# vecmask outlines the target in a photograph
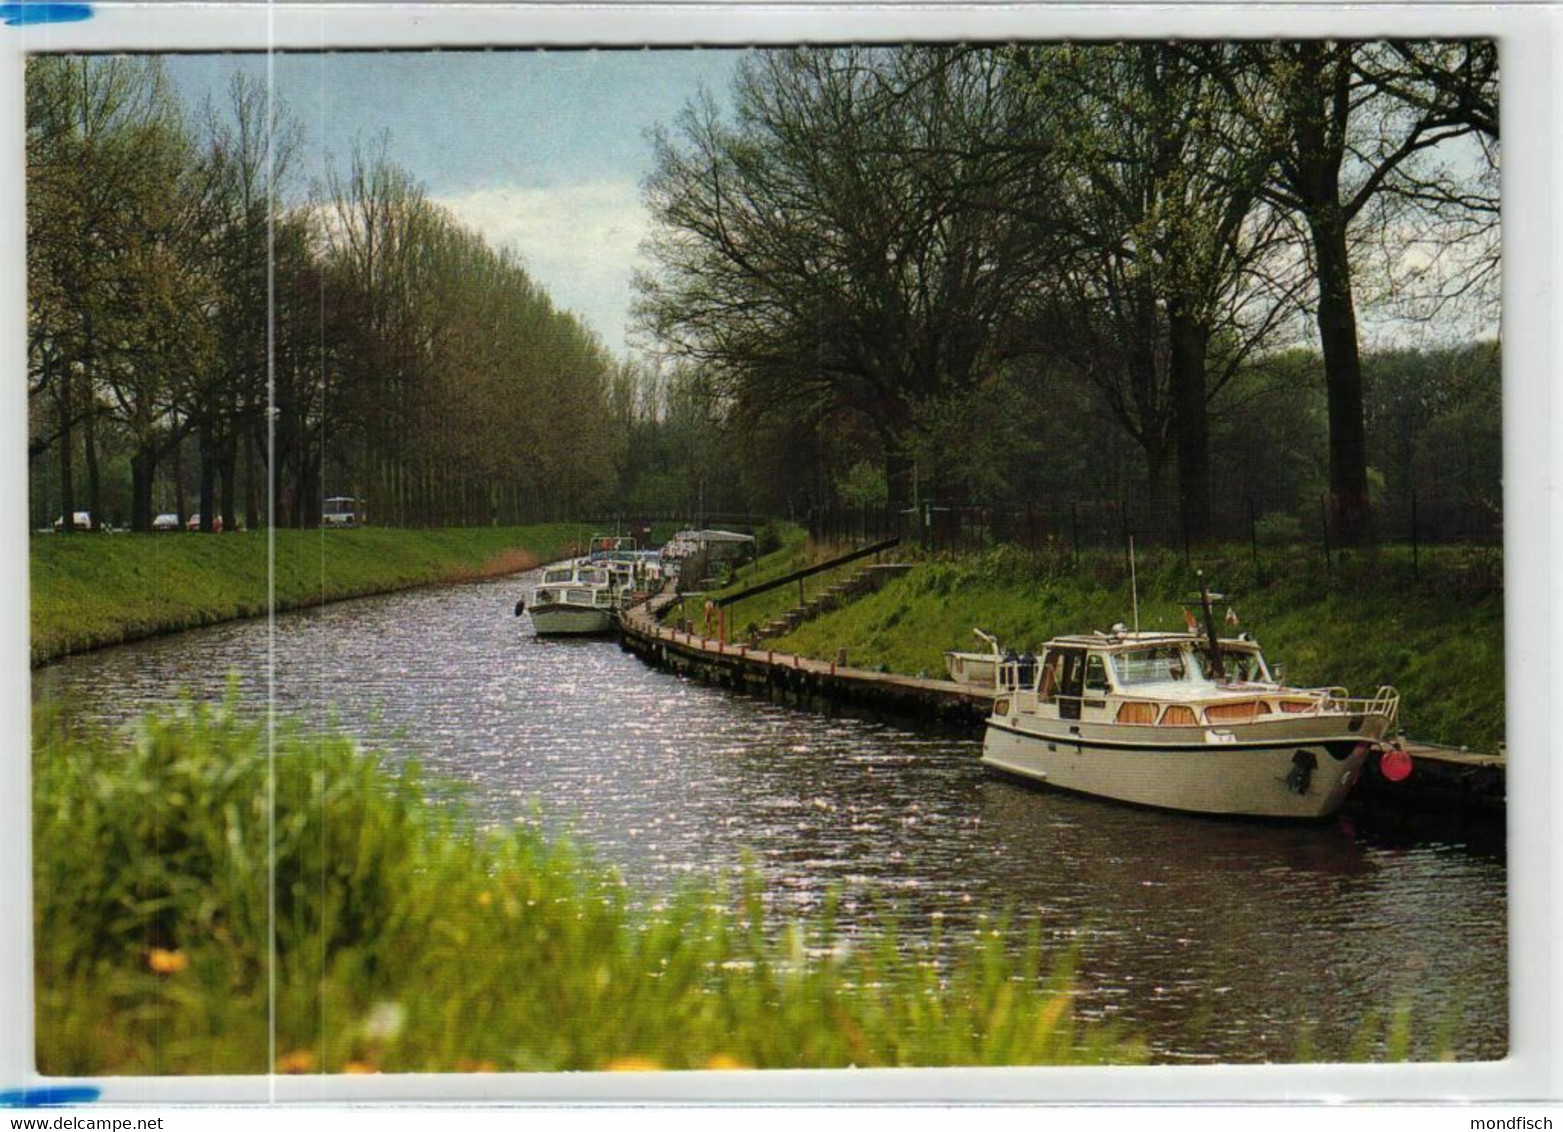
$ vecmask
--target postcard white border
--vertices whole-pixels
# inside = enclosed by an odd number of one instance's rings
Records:
[[[0,248],[0,357],[5,375],[0,441],[8,451],[26,452],[22,58],[34,51],[183,51],[517,46],[741,45],[790,42],[1314,36],[1495,36],[1500,41],[1503,100],[1505,537],[1508,691],[1511,1056],[1500,1062],[1454,1064],[778,1071],[745,1073],[421,1075],[365,1077],[101,1078],[102,1104],[386,1102],[926,1102],[1546,1100],[1563,1096],[1563,1052],[1557,1041],[1561,917],[1553,899],[1563,851],[1551,816],[1563,799],[1550,764],[1556,730],[1547,716],[1562,699],[1552,664],[1560,638],[1551,603],[1559,547],[1553,525],[1563,446],[1552,403],[1559,346],[1556,122],[1563,120],[1557,69],[1559,12],[1543,5],[1103,4],[840,5],[834,4],[383,4],[101,4],[87,23],[0,27]],[[0,733],[10,738],[0,757],[0,895],[11,915],[0,918],[0,1090],[78,1082],[39,1077],[33,1068],[29,866],[29,673],[15,662],[0,672]],[[0,567],[11,600],[0,606],[0,634],[13,658],[28,656],[28,541],[7,542]],[[27,529],[26,476],[0,476],[0,524],[19,534]]]

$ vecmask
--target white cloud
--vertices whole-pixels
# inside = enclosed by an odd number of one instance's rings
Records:
[[[517,251],[532,277],[548,291],[556,306],[574,312],[595,329],[609,348],[623,353],[632,293],[631,280],[638,245],[649,232],[650,219],[633,180],[589,182],[548,188],[494,187],[436,199],[462,222],[482,234],[492,246]]]

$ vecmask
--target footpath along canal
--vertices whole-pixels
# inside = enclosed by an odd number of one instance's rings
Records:
[[[833,889],[842,893],[837,921],[852,936],[878,930],[890,912],[905,936],[993,927],[1001,913],[1040,922],[1051,952],[1077,946],[1081,1013],[1116,1018],[1149,1041],[1156,1061],[1291,1060],[1305,1031],[1319,1055],[1340,1057],[1363,1019],[1406,1003],[1421,1036],[1446,1029],[1459,1058],[1501,1058],[1507,1049],[1506,873],[1500,840],[1471,841],[1456,828],[1411,836],[1347,820],[1320,826],[1276,826],[1160,814],[1039,790],[988,776],[977,763],[978,741],[862,716],[819,715],[707,686],[647,666],[609,640],[540,640],[510,611],[533,578],[523,577],[395,594],[171,636],[69,658],[33,673],[35,700],[112,723],[186,694],[219,699],[235,679],[244,702],[258,710],[272,695],[279,714],[311,726],[336,726],[397,757],[415,755],[433,776],[466,785],[478,820],[497,825],[541,814],[549,828],[571,832],[649,899],[690,875],[728,875],[749,859],[777,914],[820,907]]]

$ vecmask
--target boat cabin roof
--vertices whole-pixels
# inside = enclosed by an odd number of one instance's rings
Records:
[[[1117,632],[1108,634],[1068,635],[1053,638],[1046,642],[1043,648],[1086,648],[1109,652],[1117,652],[1146,647],[1191,645],[1202,648],[1205,643],[1205,634],[1185,632]],[[1223,650],[1242,651],[1258,651],[1258,642],[1245,636],[1235,638],[1217,638]]]

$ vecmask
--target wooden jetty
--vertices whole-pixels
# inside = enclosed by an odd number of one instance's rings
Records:
[[[817,660],[662,625],[659,616],[677,597],[666,590],[622,612],[619,619],[621,647],[658,666],[717,685],[809,708],[868,708],[979,733],[991,709],[994,691],[944,680],[907,676]],[[1454,812],[1476,817],[1501,818],[1505,807],[1506,757],[1408,740],[1406,750],[1413,757],[1413,774],[1402,782],[1390,783],[1380,776],[1374,763],[1353,794],[1366,805],[1407,814]]]

